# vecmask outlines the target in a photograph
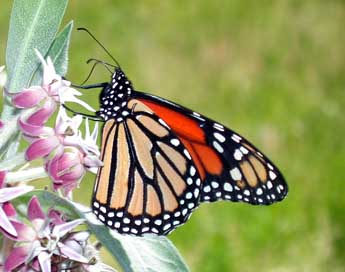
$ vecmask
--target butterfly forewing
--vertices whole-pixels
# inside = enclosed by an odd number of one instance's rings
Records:
[[[230,200],[236,202],[241,201],[256,205],[257,204],[270,204],[274,202],[282,200],[286,195],[288,189],[285,181],[279,170],[275,167],[271,161],[249,142],[238,134],[218,123],[202,115],[166,100],[152,95],[136,92],[136,97],[153,110],[161,118],[166,122],[177,135],[181,141],[188,150],[199,173],[202,183],[201,201],[211,202],[218,200]]]
[[[287,185],[280,172],[267,157],[241,136],[217,123],[208,122],[203,126],[210,133],[207,133],[207,141],[216,151],[223,164],[223,170],[218,176],[209,172],[203,185],[201,201],[215,201],[221,199],[247,202],[251,204],[270,204],[283,199],[287,192]]]
[[[185,222],[189,217],[194,208],[199,204],[201,180],[190,154],[181,141],[168,125],[149,108],[137,100],[130,100],[127,106],[130,113],[122,122],[117,122],[113,119],[109,119],[104,125],[102,143],[102,158],[104,165],[99,171],[96,180],[92,207],[95,213],[102,222],[121,233],[130,233],[136,235],[141,235],[147,233],[166,234]]]

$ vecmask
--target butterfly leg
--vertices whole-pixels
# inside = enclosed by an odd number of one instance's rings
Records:
[[[78,112],[72,109],[66,105],[65,104],[61,104],[65,109],[72,113],[74,114],[72,115],[80,115],[84,118],[88,118],[90,120],[104,122],[104,120],[100,117],[96,115],[91,115]]]
[[[96,121],[104,122],[103,118],[100,117],[96,115],[91,115],[83,113],[78,112],[72,109],[66,105],[64,104],[61,105],[67,110],[75,115],[80,115],[91,120]],[[97,83],[89,85],[76,85],[72,84],[71,86],[75,88],[86,89],[103,88],[107,86],[109,84],[106,82],[102,82],[104,83]]]

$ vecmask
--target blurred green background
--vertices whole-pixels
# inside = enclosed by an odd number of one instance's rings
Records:
[[[252,141],[278,165],[289,183],[290,191],[286,200],[270,207],[260,207],[222,202],[202,206],[193,215],[189,222],[169,236],[184,257],[192,271],[345,271],[345,199],[344,195],[345,133],[345,2],[340,0],[326,1],[311,0],[245,1],[236,0],[228,1],[92,1],[72,0],[69,5],[64,22],[74,19],[76,26],[87,27],[97,36],[119,61],[136,88],[168,98],[200,112],[232,128]],[[109,60],[100,47],[85,34],[74,31],[72,38],[68,78],[77,84],[84,80],[91,68],[84,62],[91,57]],[[0,19],[0,64],[4,64],[4,58],[11,1],[2,1]],[[93,180],[90,174],[75,195],[86,205],[89,201]],[[108,81],[108,72],[100,66],[89,82]],[[96,107],[97,91],[86,93],[85,98]]]

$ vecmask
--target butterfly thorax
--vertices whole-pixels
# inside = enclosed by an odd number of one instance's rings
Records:
[[[131,83],[123,72],[120,68],[116,68],[112,76],[111,82],[105,87],[103,89],[100,95],[100,109],[98,115],[106,121],[109,119],[116,119],[117,122],[122,122],[125,116],[129,115],[127,104],[128,100],[130,99],[131,93],[133,89]]]

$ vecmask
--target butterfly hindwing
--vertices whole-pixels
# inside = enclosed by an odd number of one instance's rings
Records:
[[[127,105],[129,114],[122,122],[117,122],[113,119],[109,119],[104,125],[103,132],[101,157],[104,165],[99,171],[96,180],[92,206],[95,213],[102,222],[121,233],[128,233],[136,235],[151,233],[165,235],[186,221],[199,202],[200,196],[201,179],[195,167],[190,154],[184,145],[167,124],[149,108],[139,101],[135,100],[130,100]]]
[[[190,110],[166,100],[155,96],[139,92],[135,92],[136,97],[152,109],[161,118],[165,121],[178,136],[188,150],[198,171],[202,181],[202,186],[201,201],[211,202],[218,200],[228,200],[236,202],[241,201],[256,205],[257,204],[270,204],[274,202],[282,200],[286,195],[288,190],[286,182],[280,172],[266,156],[240,135],[208,118]]]

